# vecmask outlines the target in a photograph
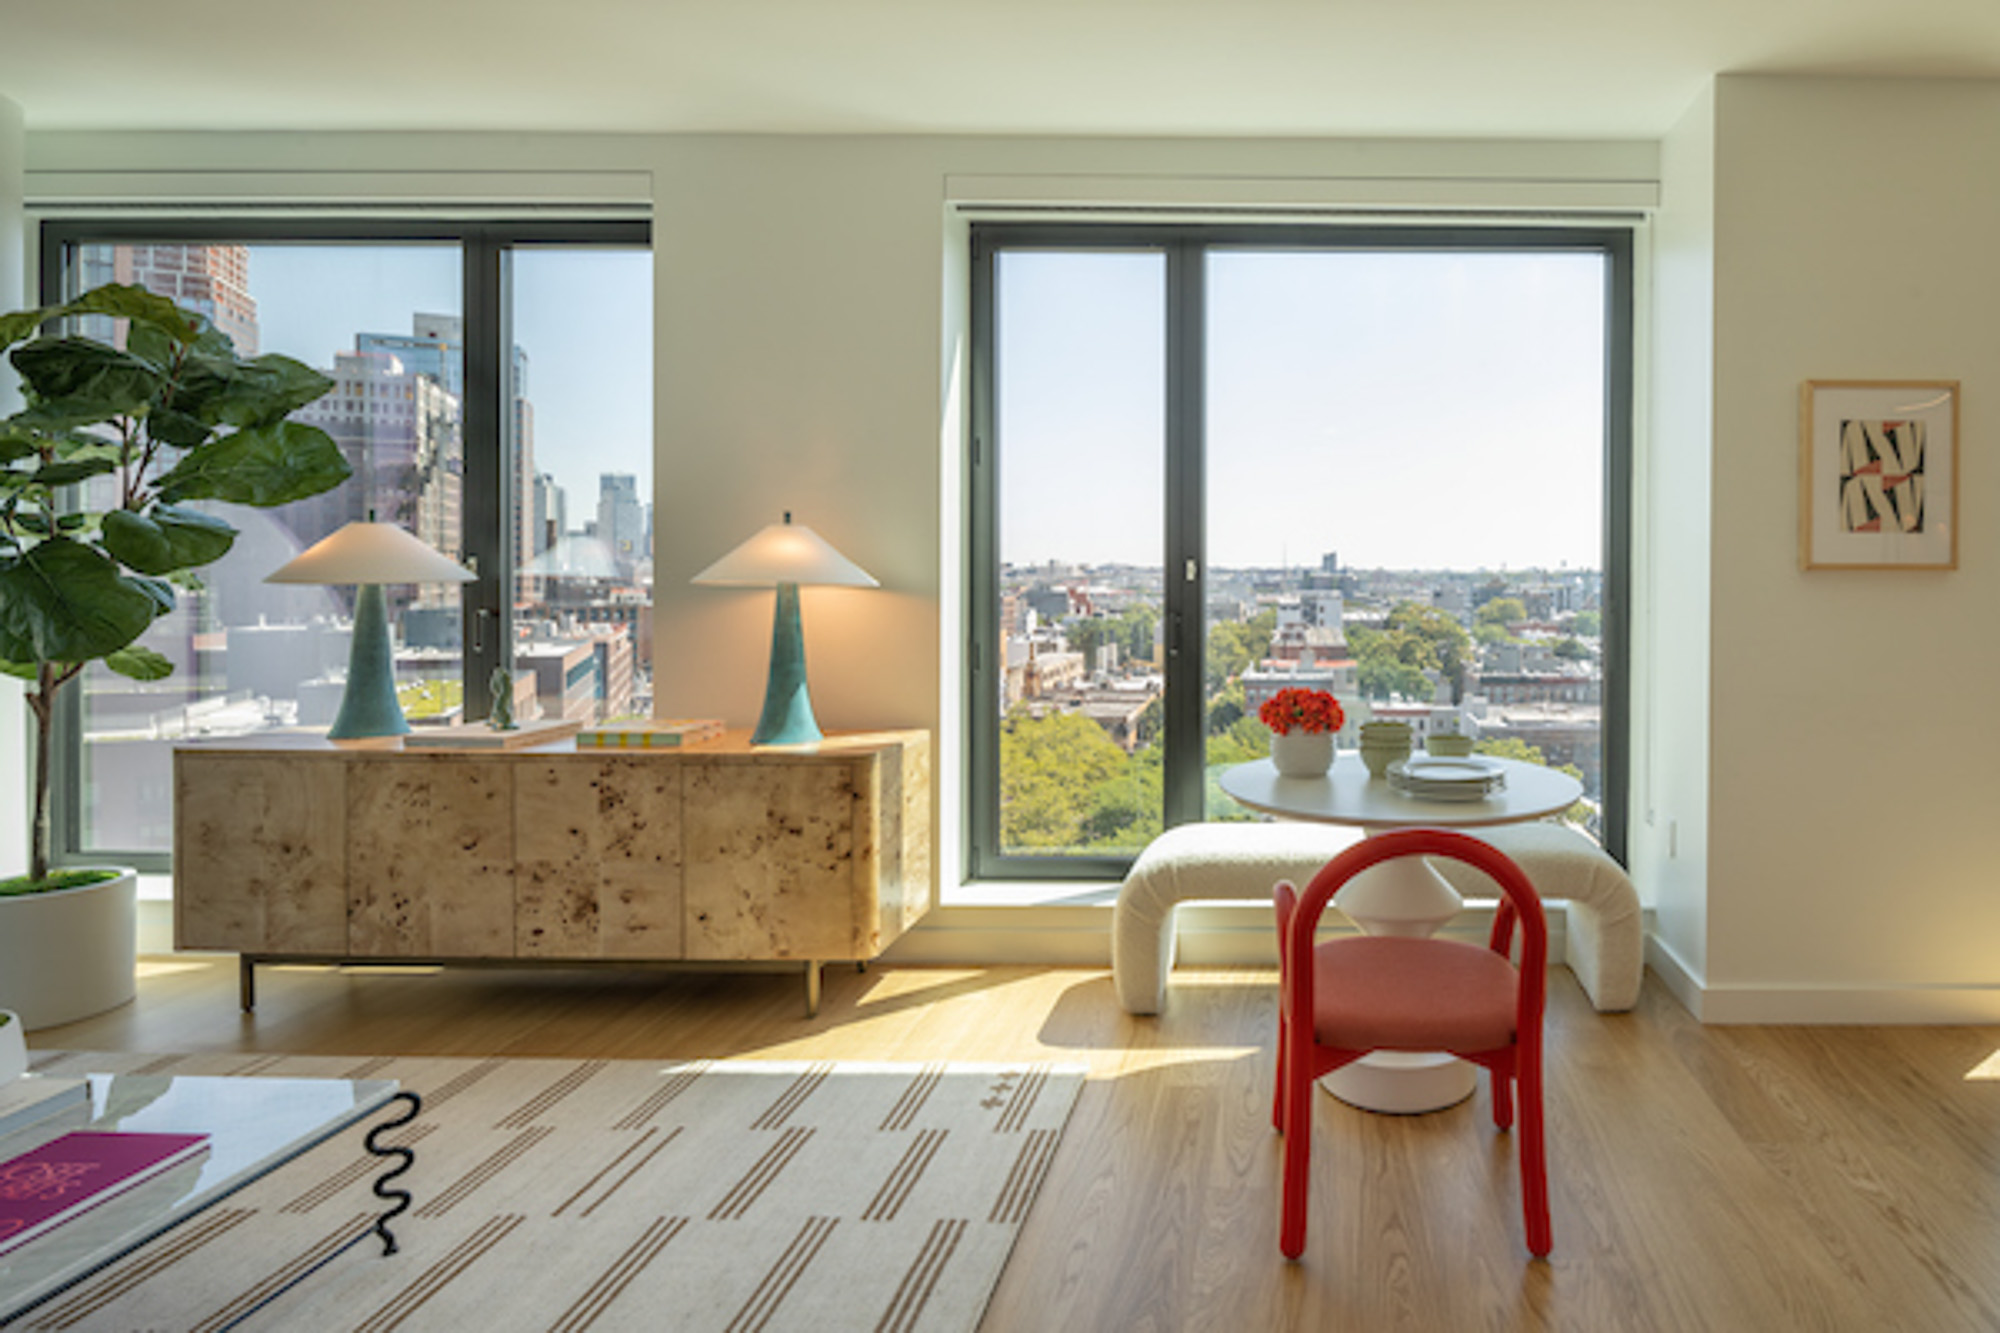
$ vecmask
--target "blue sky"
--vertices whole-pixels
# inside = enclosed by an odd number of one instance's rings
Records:
[[[1601,562],[1604,260],[1589,254],[1234,252],[1212,255],[1208,275],[1207,475],[1209,563],[1219,566],[1314,564],[1330,550],[1348,567],[1431,568],[1595,567]],[[1158,565],[1161,545],[1164,261],[1146,252],[1089,255],[1016,252],[1002,255],[1000,315],[1002,559],[1023,564],[1053,559]]]
[[[521,248],[515,258],[515,340],[529,355],[529,400],[535,405],[537,470],[551,473],[568,492],[571,528],[594,516],[601,472],[636,474],[642,497],[650,501],[652,468],[652,296],[650,255],[646,251]],[[455,314],[461,311],[460,257],[450,245],[251,246],[249,269],[251,291],[258,301],[262,345],[326,369],[338,351],[352,351],[357,332],[408,334],[416,312]]]

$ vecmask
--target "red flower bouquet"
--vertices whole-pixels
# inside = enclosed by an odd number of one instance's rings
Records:
[[[1327,691],[1293,687],[1280,690],[1259,707],[1259,718],[1274,734],[1287,735],[1296,730],[1311,734],[1336,732],[1344,725],[1345,714],[1334,695]]]

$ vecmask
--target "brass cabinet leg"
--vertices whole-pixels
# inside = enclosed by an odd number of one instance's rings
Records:
[[[821,989],[821,966],[818,960],[807,959],[805,965],[806,995],[806,1014],[808,1018],[816,1017],[820,1007]]]

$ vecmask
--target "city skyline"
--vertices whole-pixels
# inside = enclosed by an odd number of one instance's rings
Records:
[[[643,502],[650,504],[652,474],[650,253],[643,251],[549,248],[517,251],[513,268],[515,344],[528,354],[528,398],[535,404],[536,468],[554,477],[567,494],[571,516],[594,511],[600,474],[623,473],[640,477]],[[404,243],[392,245],[249,245],[249,289],[256,299],[263,345],[325,370],[363,334],[408,334],[416,314],[461,314],[460,256],[453,245]],[[354,280],[328,283],[329,251],[337,251]]]

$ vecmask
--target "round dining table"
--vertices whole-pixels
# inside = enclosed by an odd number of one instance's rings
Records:
[[[1497,767],[1505,785],[1479,799],[1435,799],[1408,794],[1369,773],[1356,752],[1343,752],[1322,777],[1285,777],[1266,758],[1232,766],[1218,777],[1222,791],[1247,808],[1277,817],[1362,827],[1369,834],[1410,827],[1445,827],[1476,834],[1480,828],[1547,818],[1569,808],[1583,795],[1580,781],[1558,770],[1511,759],[1478,756],[1478,763]],[[1374,1111],[1409,1114],[1441,1109],[1466,1099],[1476,1086],[1476,1067],[1447,1053],[1377,1052],[1322,1077],[1320,1086],[1346,1103]],[[1335,905],[1365,933],[1429,937],[1457,916],[1463,897],[1419,856],[1386,861],[1359,874],[1336,895]]]

